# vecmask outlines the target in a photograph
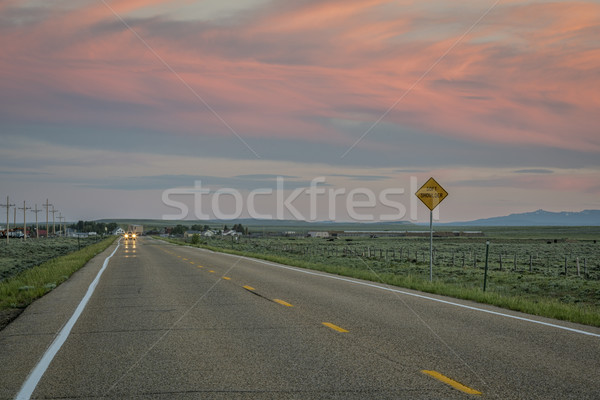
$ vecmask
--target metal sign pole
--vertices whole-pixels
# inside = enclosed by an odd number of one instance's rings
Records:
[[[433,212],[434,211],[430,210],[430,282],[432,282],[433,276],[433,232],[432,227],[433,215],[432,217]]]

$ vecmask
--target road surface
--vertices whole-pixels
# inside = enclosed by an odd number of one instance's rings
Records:
[[[106,267],[83,312],[33,390],[33,398],[320,399],[600,399],[600,329],[540,318],[457,300],[410,291],[332,275],[171,244],[149,238],[140,238],[135,245],[121,243]],[[19,393],[28,376],[73,313],[116,244],[44,298],[38,300],[0,334],[0,398],[12,399]]]

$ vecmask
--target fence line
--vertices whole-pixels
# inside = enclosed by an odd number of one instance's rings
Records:
[[[536,251],[513,252],[500,249],[495,252],[491,250],[489,267],[491,271],[497,271],[519,273],[534,273],[550,275],[578,276],[588,279],[600,279],[600,266],[598,258],[571,250],[553,253]],[[259,240],[250,239],[242,241],[244,246],[248,246],[254,251],[260,251],[288,253],[303,255],[310,258],[317,257],[327,258],[332,257],[359,257],[369,260],[375,260],[399,267],[404,263],[415,264],[429,264],[429,246],[416,246],[404,245],[392,247],[328,244],[307,245],[306,243],[296,244],[291,243],[281,244],[275,244]],[[442,267],[483,269],[484,250],[471,247],[467,250],[459,248],[449,251],[433,248],[433,265]],[[588,259],[595,261],[588,263]]]

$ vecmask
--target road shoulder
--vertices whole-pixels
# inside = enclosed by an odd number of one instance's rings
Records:
[[[71,316],[86,292],[90,284],[96,276],[104,261],[115,249],[117,242],[115,242],[77,271],[66,281],[59,286],[18,313],[0,332],[0,374],[3,378],[3,384],[0,390],[0,398],[12,398],[18,391],[30,372],[35,366],[61,329]]]

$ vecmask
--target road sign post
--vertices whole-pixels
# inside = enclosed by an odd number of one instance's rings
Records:
[[[447,191],[437,183],[432,176],[415,194],[430,210],[430,282],[433,278],[433,211],[448,195]]]
[[[432,272],[433,268],[433,231],[432,227],[433,217],[433,210],[430,210],[430,260],[430,281],[432,281],[433,276]]]

